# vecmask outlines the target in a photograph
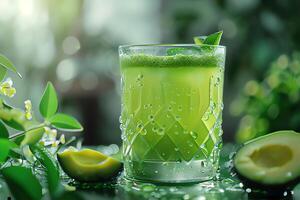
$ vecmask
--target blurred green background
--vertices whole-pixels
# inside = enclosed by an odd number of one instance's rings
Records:
[[[224,31],[222,42],[227,47],[226,74],[224,98],[225,107],[223,120],[224,140],[231,141],[235,139],[240,142],[275,130],[284,129],[300,130],[300,105],[299,101],[300,85],[300,57],[297,51],[300,46],[300,11],[300,1],[294,0],[287,1],[277,0],[270,1],[246,0],[146,0],[0,0],[0,51],[12,60],[24,77],[22,81],[12,75],[17,89],[17,95],[12,101],[22,108],[24,100],[31,98],[36,110],[43,88],[48,80],[53,82],[57,89],[61,98],[61,108],[64,112],[76,115],[85,127],[84,144],[101,144],[120,143],[119,117],[120,111],[120,92],[118,56],[118,46],[124,44],[177,43],[192,43],[192,36],[204,35],[220,30]]]

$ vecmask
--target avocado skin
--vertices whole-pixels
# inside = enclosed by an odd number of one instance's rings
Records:
[[[262,184],[249,179],[244,176],[237,171],[235,167],[233,167],[232,170],[232,172],[237,174],[238,179],[243,183],[244,187],[244,188],[248,188],[262,190],[266,192],[271,196],[275,196],[282,195],[286,191],[288,192],[292,190],[300,181],[300,177],[296,177],[295,179],[290,181],[283,184],[272,185]]]

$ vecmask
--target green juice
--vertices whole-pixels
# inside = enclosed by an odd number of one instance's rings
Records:
[[[126,176],[141,179],[166,182],[170,180],[182,182],[186,179],[190,181],[194,179],[199,180],[199,176],[206,180],[206,176],[216,170],[217,161],[214,157],[218,155],[222,131],[221,127],[223,103],[222,104],[223,88],[224,60],[222,56],[214,55],[187,55],[157,56],[141,54],[125,55],[120,57],[122,81],[122,103],[121,124],[123,144],[123,152]],[[189,175],[180,173],[189,170]]]

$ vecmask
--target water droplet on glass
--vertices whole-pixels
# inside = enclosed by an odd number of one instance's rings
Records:
[[[283,194],[283,196],[287,196],[288,194],[286,190]]]
[[[154,116],[152,115],[150,115],[149,114],[148,119],[152,121],[153,119],[154,121]]]
[[[196,139],[198,136],[199,135],[195,132],[191,131],[190,133],[193,138]]]
[[[209,118],[209,114],[210,113],[206,112],[203,117],[202,119],[205,121],[207,121]]]
[[[179,148],[175,147],[174,149],[175,151],[179,151]]]
[[[140,129],[144,128],[143,127],[143,124],[138,124],[137,128],[138,127]]]
[[[143,75],[141,74],[139,74],[138,77],[138,79],[143,79]]]
[[[220,105],[220,109],[223,110],[224,106],[224,104],[222,102]]]
[[[252,190],[249,188],[247,188],[246,191],[247,193],[251,193]]]
[[[163,135],[164,133],[164,129],[163,128],[159,128],[157,132],[158,135]]]
[[[121,139],[124,140],[125,140],[126,137],[124,133],[121,134]]]
[[[243,186],[243,183],[239,183],[239,187],[243,188],[244,184]]]
[[[157,132],[157,127],[153,127],[152,130],[153,132]]]
[[[175,115],[175,119],[179,121],[180,119],[181,121],[181,117],[177,115],[176,117]]]
[[[146,135],[147,134],[147,130],[145,129],[143,129],[140,134],[142,135]]]
[[[158,171],[156,170],[153,172],[156,174],[158,174]]]
[[[178,106],[178,111],[182,111],[183,107],[182,109],[182,106]]]

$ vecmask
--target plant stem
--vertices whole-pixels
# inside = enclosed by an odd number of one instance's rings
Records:
[[[24,135],[26,132],[40,128],[46,126],[46,124],[44,123],[42,123],[37,126],[31,128],[25,131],[20,132],[13,135],[9,136],[9,139],[13,139],[20,136]]]

